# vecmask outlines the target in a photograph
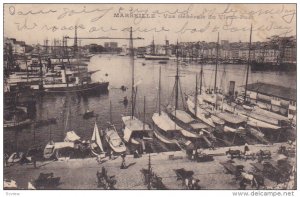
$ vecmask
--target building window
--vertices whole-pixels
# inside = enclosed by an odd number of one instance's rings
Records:
[[[273,100],[278,101],[279,101],[281,100],[277,97],[273,97]]]
[[[296,102],[294,101],[290,101],[290,105],[295,106],[296,106]]]
[[[291,115],[296,115],[296,111],[295,110],[291,110],[290,108],[289,113]]]

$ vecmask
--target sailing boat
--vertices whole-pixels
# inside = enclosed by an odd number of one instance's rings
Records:
[[[167,48],[168,42],[166,39],[166,45],[165,49],[166,53],[165,55],[163,54],[158,54],[154,51],[157,51],[155,50],[154,37],[152,43],[151,49],[152,48],[151,54],[145,54],[144,56],[146,61],[147,60],[164,60],[162,61],[159,62],[164,62],[163,64],[165,64],[165,61],[167,63],[165,60],[169,60],[170,58],[167,54]]]
[[[188,94],[186,98],[187,110],[195,117],[209,126],[213,128],[217,127],[216,126],[215,123],[220,124],[225,124],[219,121],[215,122],[210,115],[198,106],[198,85],[197,76],[196,78],[196,83],[195,96],[194,98]],[[202,88],[203,68],[201,64],[200,83],[200,95],[201,97]],[[215,120],[217,120],[216,118]]]
[[[47,127],[49,128],[49,141],[45,147],[43,153],[44,158],[47,159],[53,158],[55,154],[55,144],[53,140],[52,139],[51,126],[49,125],[51,127]],[[48,116],[48,111],[47,114]]]
[[[43,149],[39,146],[36,145],[36,139],[34,126],[32,124],[33,132],[33,146],[29,148],[26,154],[26,156],[25,156],[28,161],[32,161],[32,158],[33,156],[37,158],[37,159],[41,159],[43,156]]]
[[[100,156],[104,154],[105,154],[104,151],[102,144],[101,138],[100,135],[96,121],[95,122],[94,128],[91,140],[90,148],[92,155],[96,156]]]
[[[91,77],[92,72],[85,72],[86,76],[85,77],[81,77],[81,72],[79,68],[80,64],[79,60],[79,56],[80,48],[77,48],[77,25],[75,25],[74,51],[75,54],[76,52],[77,58],[77,65],[78,69],[77,73],[73,72],[72,75],[77,75],[75,78],[75,82],[70,82],[70,80],[68,80],[67,70],[66,69],[67,65],[65,65],[64,59],[66,55],[65,53],[67,46],[67,39],[70,37],[63,37],[63,49],[61,71],[61,82],[51,83],[46,83],[42,78],[41,80],[43,84],[41,89],[46,92],[48,93],[52,93],[56,94],[61,93],[76,92],[80,92],[85,94],[90,94],[103,93],[108,91],[109,82],[107,81],[96,82],[92,82]]]
[[[250,60],[252,37],[252,25],[251,23],[250,34],[249,48],[248,57],[247,68],[246,77],[246,81],[244,95],[242,106],[237,104],[234,106],[230,106],[227,104],[224,105],[226,110],[230,111],[234,111],[241,116],[247,118],[247,124],[255,128],[268,129],[277,130],[281,128],[281,122],[287,120],[287,118],[277,114],[258,107],[248,106],[249,102],[247,100],[248,78],[249,78]]]
[[[130,48],[130,61],[132,68],[132,82],[131,99],[132,103],[131,110],[131,115],[129,116],[123,116],[122,118],[123,126],[124,140],[129,143],[139,144],[143,143],[138,141],[130,137],[133,136],[133,133],[139,133],[137,134],[141,139],[145,136],[148,137],[148,135],[151,130],[150,126],[144,122],[143,122],[134,116],[134,115],[136,96],[135,86],[136,86],[134,79],[134,57],[133,44],[132,31],[132,27],[130,30],[130,40],[129,44]]]
[[[154,129],[154,133],[157,138],[163,142],[169,144],[177,144],[181,149],[181,146],[192,149],[195,147],[194,146],[191,141],[187,140],[186,139],[182,137],[182,131],[183,129],[179,126],[169,117],[167,113],[161,111],[161,68],[160,66],[159,73],[159,79],[158,102],[159,102],[158,106],[159,108],[158,113],[154,113],[152,117],[153,122],[156,127],[156,129]]]
[[[70,157],[71,154],[74,153],[75,143],[70,141],[59,142],[55,142],[52,140],[52,136],[51,127],[49,129],[49,141],[45,147],[43,153],[44,158],[47,159],[58,159],[63,156]],[[75,139],[74,134],[73,136],[70,132],[69,135],[67,132],[66,139],[67,137],[70,138]],[[66,122],[65,129],[66,131],[68,120],[69,114],[68,112]],[[76,139],[80,139],[77,135]],[[47,115],[48,117],[48,113],[47,111]]]
[[[217,47],[216,64],[215,71],[214,92],[211,94],[205,94],[198,96],[198,100],[201,104],[200,107],[204,110],[212,115],[212,119],[217,125],[217,122],[221,120],[225,123],[222,124],[223,130],[224,132],[244,134],[245,130],[246,120],[245,118],[237,114],[225,112],[223,110],[219,110],[218,107],[219,102],[220,98],[223,102],[223,95],[219,94],[217,88],[217,73],[218,69],[219,49],[219,32],[218,34]],[[206,103],[206,105],[203,104]]]
[[[118,134],[118,133],[115,127],[112,123],[111,110],[111,101],[110,104],[110,121],[109,126],[105,131],[105,138],[112,150],[116,153],[121,154],[119,153],[124,153],[126,151],[126,147],[124,143]]]
[[[12,153],[8,159],[7,162],[10,163],[17,163],[21,161],[24,157],[24,153],[23,152],[19,152],[18,147],[18,131],[15,131],[16,148],[16,152]]]

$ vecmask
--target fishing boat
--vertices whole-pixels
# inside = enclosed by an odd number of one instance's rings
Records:
[[[145,137],[149,138],[149,132],[151,132],[151,129],[149,125],[145,123],[145,112],[144,115],[144,120],[142,121],[135,117],[135,108],[136,100],[137,88],[137,84],[135,84],[134,77],[134,54],[133,47],[132,28],[130,31],[129,47],[130,49],[129,53],[130,59],[130,63],[132,67],[132,80],[131,99],[132,103],[131,108],[131,115],[129,116],[124,116],[122,117],[123,129],[124,137],[124,141],[129,142],[135,144],[143,144],[143,138]],[[145,99],[144,101],[144,113],[145,111]]]
[[[11,154],[7,161],[8,163],[12,163],[12,164],[20,162],[23,158],[24,160],[24,156],[25,156],[23,152],[15,152]]]
[[[16,122],[15,120],[11,121],[4,121],[3,126],[5,128],[13,128],[22,127],[29,126],[32,122],[32,120],[30,119],[24,119],[26,120]]]
[[[70,92],[75,93],[79,92],[87,94],[95,94],[107,91],[108,89],[109,82],[92,82],[94,83],[81,84],[83,85],[77,84],[69,84],[65,83],[59,84],[44,84],[42,90],[47,93],[65,93]]]
[[[44,158],[46,159],[50,159],[54,157],[55,155],[55,143],[53,141],[49,141],[51,142],[48,142],[44,149],[43,154]]]
[[[201,136],[200,137],[199,133],[202,127],[202,125],[197,123],[197,121],[184,111],[183,110],[179,110],[171,109],[173,107],[168,106],[167,109],[167,111],[172,120],[178,124],[182,129],[182,133],[185,137],[194,138],[200,138]],[[199,126],[201,127],[198,127]]]
[[[149,54],[145,54],[144,56],[145,60],[169,60],[170,58],[171,57],[165,55],[151,54],[153,55]]]
[[[158,130],[154,129],[153,131],[156,138],[157,138],[161,141],[166,144],[177,144],[178,142],[176,140],[167,138],[167,137],[162,134]]]
[[[215,124],[208,113],[203,110],[198,106],[195,107],[195,105],[193,101],[192,102],[192,98],[188,97],[186,102],[187,104],[187,108],[191,114],[195,114],[196,117],[203,122],[212,127],[215,128],[216,126]],[[195,109],[196,107],[196,111]]]
[[[152,119],[156,128],[154,128],[156,137],[163,142],[174,143],[180,147],[182,149],[190,148],[194,148],[194,146],[191,141],[184,138],[183,136],[184,134],[188,134],[190,132],[185,131],[179,126],[169,117],[167,113],[163,112],[161,109],[161,68],[160,66],[159,73],[159,78],[158,99],[158,113],[154,113],[152,117]]]
[[[121,154],[119,153],[124,153],[126,151],[126,147],[124,143],[118,134],[116,129],[114,125],[111,125],[106,129],[105,134],[105,138],[109,145],[112,150],[116,153]]]
[[[129,142],[137,145],[142,143],[142,140],[145,139],[150,139],[150,138],[149,134],[152,130],[149,125],[142,126],[144,125],[144,123],[135,117],[125,116],[121,118],[123,122],[125,127],[123,131],[124,132],[124,136],[123,139],[127,142]]]
[[[171,117],[172,120],[182,128],[181,131],[183,136],[188,138],[190,139],[194,138],[193,140],[201,138],[201,129],[202,125],[195,119],[191,117],[188,113],[183,110],[179,109],[179,104],[178,102],[180,95],[179,93],[182,92],[180,84],[179,70],[178,55],[177,53],[176,57],[176,68],[175,83],[173,91],[170,95],[175,95],[175,104],[169,103],[166,109],[167,114]],[[182,99],[183,108],[185,108],[184,103]],[[177,51],[178,53],[178,43],[177,45]],[[180,98],[183,98],[183,94],[182,97]]]
[[[154,38],[153,39],[151,47],[151,53],[149,54],[145,54],[144,56],[145,60],[168,60],[171,58],[167,55],[165,54],[157,54],[155,49]]]
[[[83,64],[79,62],[80,56],[80,49],[79,47],[75,54],[76,58],[76,62],[73,64],[67,63],[63,61],[67,55],[65,53],[66,49],[62,50],[63,52],[62,57],[62,61],[60,63],[61,69],[59,75],[59,77],[55,77],[56,80],[46,81],[47,77],[45,73],[45,75],[41,74],[40,83],[37,85],[30,86],[35,90],[40,92],[53,93],[57,94],[62,93],[71,93],[69,92],[76,93],[91,94],[96,94],[103,93],[108,91],[109,82],[104,80],[96,82],[93,82],[91,76],[94,71],[88,72],[86,68],[86,64]],[[75,40],[77,40],[77,28],[75,25]],[[69,37],[63,37],[63,43],[65,43]],[[42,71],[42,66],[41,59],[39,56],[40,61],[41,73]],[[67,66],[69,66],[69,70],[67,70]],[[51,76],[50,79],[55,78]],[[73,70],[77,68],[77,71]],[[64,45],[63,47],[68,47]],[[81,68],[84,67],[84,69]],[[75,45],[74,48],[75,50]]]
[[[157,63],[162,64],[167,64],[169,62],[165,61],[160,61]]]
[[[92,111],[86,110],[84,114],[83,113],[83,118],[86,119],[93,117],[94,117],[94,111]]]
[[[97,124],[96,125],[96,121],[95,123],[93,133],[91,139],[90,149],[93,156],[100,156],[104,154],[105,154],[104,151],[102,144],[101,136],[100,135]]]
[[[27,161],[32,162],[32,157],[35,157],[36,160],[41,160],[43,157],[43,149],[39,146],[33,145],[35,146],[30,147],[27,151],[25,155],[25,156],[27,160]]]
[[[243,97],[240,102],[236,102],[231,104],[231,106],[225,104],[226,110],[232,111],[236,111],[236,113],[242,116],[247,117],[248,121],[247,121],[250,126],[256,128],[266,129],[271,130],[277,130],[281,128],[283,126],[287,125],[288,119],[288,118],[278,114],[269,111],[258,106],[251,106],[249,105],[249,101],[247,99],[248,83],[249,73],[251,58],[250,54],[251,52],[252,34],[252,26],[251,24],[250,33],[249,50],[246,74],[246,80],[245,89]]]

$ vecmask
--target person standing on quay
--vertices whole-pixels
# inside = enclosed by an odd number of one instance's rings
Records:
[[[126,154],[124,153],[122,154],[121,155],[122,159],[122,163],[121,164],[120,169],[126,169],[126,165],[125,160]]]
[[[245,143],[244,150],[244,154],[250,150],[247,143]]]
[[[36,163],[36,158],[35,154],[33,154],[31,159],[33,163],[34,168],[36,169],[37,168]]]

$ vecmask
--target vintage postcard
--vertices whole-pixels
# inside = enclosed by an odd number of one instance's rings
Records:
[[[54,4],[21,4],[5,3],[3,7],[3,104],[3,190],[11,190],[209,190],[297,190],[296,143],[296,94],[297,79],[296,66],[296,4]]]

